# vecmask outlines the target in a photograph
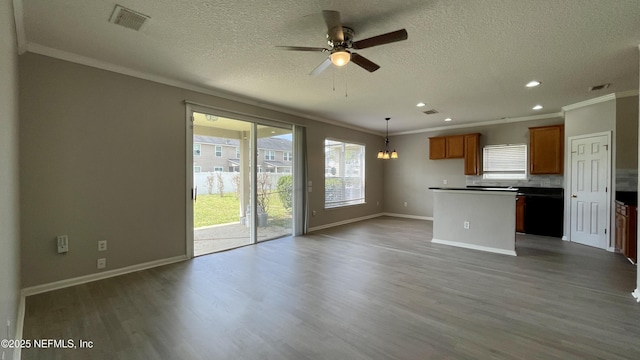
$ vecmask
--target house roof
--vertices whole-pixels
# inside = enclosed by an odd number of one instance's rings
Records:
[[[258,141],[258,149],[264,149],[282,151],[292,151],[292,143],[290,140],[281,138],[259,138]],[[218,137],[205,136],[201,135],[194,135],[194,143],[229,146],[238,147],[240,144],[239,140],[235,139],[222,138]]]

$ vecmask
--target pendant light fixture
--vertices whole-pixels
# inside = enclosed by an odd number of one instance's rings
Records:
[[[387,159],[396,159],[398,158],[398,154],[396,150],[390,151],[389,145],[388,130],[388,121],[391,119],[388,117],[384,119],[387,121],[386,130],[385,145],[384,150],[380,150],[378,153],[377,158],[386,160]]]

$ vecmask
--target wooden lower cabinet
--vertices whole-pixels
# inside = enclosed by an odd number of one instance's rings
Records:
[[[524,221],[525,217],[525,211],[526,197],[522,196],[517,196],[516,199],[516,232],[524,233],[525,231]]]
[[[626,205],[622,202],[616,201],[616,212],[615,225],[616,223],[615,244],[616,248],[620,250],[621,253],[635,263],[637,263],[637,208],[634,206]]]

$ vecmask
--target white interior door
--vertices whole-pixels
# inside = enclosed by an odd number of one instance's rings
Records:
[[[609,184],[609,135],[596,135],[592,136],[571,139],[571,241],[604,249],[608,248],[608,236],[606,230],[609,223],[609,210],[607,196]]]

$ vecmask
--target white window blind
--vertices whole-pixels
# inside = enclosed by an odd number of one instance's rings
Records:
[[[326,139],[325,142],[325,208],[332,208],[357,204],[361,204],[365,202],[365,173],[364,169],[365,153],[365,146],[358,144],[348,143]]]
[[[483,149],[483,177],[486,179],[502,179],[506,180],[517,179],[527,179],[527,146],[524,144],[517,145],[497,145],[485,146]]]

